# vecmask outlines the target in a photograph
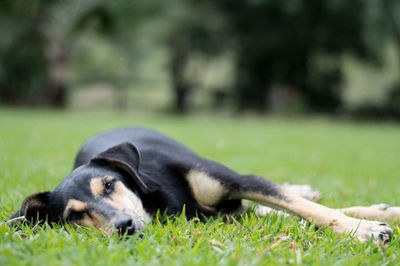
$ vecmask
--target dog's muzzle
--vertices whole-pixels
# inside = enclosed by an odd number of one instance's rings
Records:
[[[114,222],[114,226],[122,236],[124,234],[132,235],[136,232],[136,228],[135,223],[132,217],[128,215],[121,215],[121,216],[117,218]]]
[[[120,216],[112,223],[120,235],[124,235],[124,234],[128,235],[132,235],[136,233],[144,228],[144,226],[143,222],[139,220],[135,221],[130,215],[124,214]],[[145,237],[144,236],[143,232],[138,235],[141,238]]]

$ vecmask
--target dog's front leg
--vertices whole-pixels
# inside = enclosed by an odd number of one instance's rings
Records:
[[[363,220],[349,217],[340,211],[329,208],[308,200],[296,195],[283,187],[257,176],[249,175],[251,176],[242,176],[243,181],[237,190],[229,195],[233,198],[238,198],[251,200],[259,203],[268,206],[278,209],[283,209],[291,213],[304,218],[313,223],[318,227],[325,226],[331,227],[336,234],[346,233],[350,233],[363,242],[369,240],[370,238],[379,239],[385,242],[390,240],[392,232],[391,228],[385,223],[374,221]]]
[[[369,206],[355,206],[346,208],[338,209],[337,210],[345,214],[364,219],[374,219],[387,221],[391,221],[400,220],[400,206],[392,206],[385,204],[376,204]]]

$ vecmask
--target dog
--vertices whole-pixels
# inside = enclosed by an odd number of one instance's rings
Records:
[[[383,204],[366,207],[361,206],[342,209],[332,209],[321,205],[308,199],[317,200],[321,195],[307,186],[279,185],[255,175],[242,175],[218,163],[201,157],[187,147],[171,138],[153,130],[137,127],[129,127],[108,131],[88,139],[82,146],[75,159],[74,169],[54,190],[33,194],[24,199],[20,209],[10,218],[9,223],[22,219],[34,223],[46,221],[50,224],[54,222],[64,222],[87,226],[93,226],[105,233],[116,231],[122,234],[131,235],[141,231],[147,223],[151,222],[157,212],[173,215],[181,212],[185,206],[185,214],[188,219],[196,217],[204,218],[241,211],[247,207],[241,200],[250,200],[261,204],[257,211],[257,215],[265,215],[276,209],[302,217],[319,227],[328,226],[337,234],[345,233],[357,238],[362,242],[367,241],[371,238],[385,242],[391,241],[392,230],[386,222],[371,221],[366,219],[388,220],[400,218],[400,207],[391,207]],[[353,218],[347,215],[352,215],[359,218]]]

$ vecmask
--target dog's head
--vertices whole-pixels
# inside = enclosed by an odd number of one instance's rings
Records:
[[[24,200],[20,209],[12,218],[23,215],[30,222],[46,221],[50,222],[68,222],[85,226],[93,226],[104,232],[110,232],[115,229],[122,233],[132,234],[144,227],[145,213],[138,193],[146,191],[147,187],[139,175],[140,154],[136,146],[126,141],[99,154],[88,163],[75,169],[54,191],[41,192],[29,196]]]

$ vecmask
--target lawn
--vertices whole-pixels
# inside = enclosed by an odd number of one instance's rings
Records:
[[[71,170],[75,154],[85,139],[104,130],[127,125],[138,125],[153,128],[174,137],[204,156],[222,163],[242,173],[253,173],[280,182],[311,184],[325,195],[320,203],[333,207],[343,207],[362,204],[367,205],[384,202],[393,205],[400,205],[400,125],[380,123],[353,123],[326,119],[296,120],[245,117],[239,118],[200,116],[180,118],[174,116],[117,112],[103,112],[91,113],[36,111],[0,109],[0,220],[6,219],[19,207],[24,197],[35,192],[53,189]],[[245,215],[211,219],[205,223],[185,220],[183,216],[163,217],[145,227],[145,239],[130,238],[120,241],[117,236],[105,237],[93,230],[71,226],[67,228],[28,227],[12,228],[0,224],[0,265],[44,265],[48,264],[67,265],[108,265],[112,263],[146,265],[207,265],[302,264],[340,265],[369,264],[400,264],[400,233],[395,223],[390,223],[394,229],[393,241],[385,246],[378,247],[371,243],[360,243],[342,236],[335,236],[330,229],[316,229],[309,223],[299,224],[300,218],[274,216],[258,218],[250,211]]]

